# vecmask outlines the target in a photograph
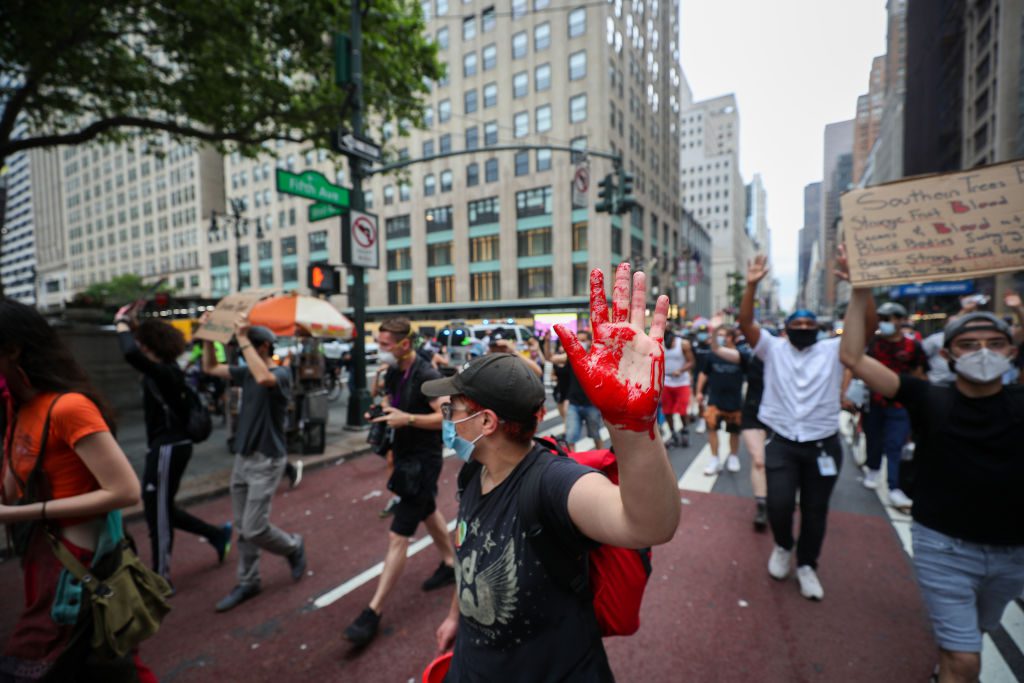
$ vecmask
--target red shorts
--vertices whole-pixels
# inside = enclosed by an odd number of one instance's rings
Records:
[[[662,410],[664,414],[686,415],[690,401],[691,391],[691,386],[670,387],[666,385],[663,389],[661,399]]]

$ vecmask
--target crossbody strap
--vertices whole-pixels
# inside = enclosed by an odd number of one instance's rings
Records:
[[[23,480],[18,476],[13,464],[13,434],[16,427],[16,421],[11,427],[11,435],[6,450],[7,466],[19,488],[21,496],[25,496],[28,483],[41,473],[45,454],[48,443],[51,419],[55,405],[64,394],[60,393],[52,400],[48,408],[44,422],[40,439],[40,445],[34,465],[26,480]]]
[[[51,548],[57,558],[69,573],[73,575],[81,583],[84,588],[94,595],[105,597],[111,594],[111,589],[106,585],[79,561],[60,541],[56,536],[47,531],[47,538]]]

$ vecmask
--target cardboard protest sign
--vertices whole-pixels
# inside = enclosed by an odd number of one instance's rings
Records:
[[[856,287],[956,279],[1024,270],[1024,164],[1023,160],[957,172],[897,182],[848,192],[840,198],[851,281]]]
[[[199,328],[193,336],[198,339],[226,343],[230,341],[234,334],[234,323],[239,313],[246,313],[251,310],[253,306],[268,295],[268,292],[256,290],[233,294],[227,296],[218,302],[207,322]]]

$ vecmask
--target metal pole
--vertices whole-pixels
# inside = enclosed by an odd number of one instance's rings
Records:
[[[350,265],[348,269],[353,277],[353,283],[349,292],[356,335],[352,347],[353,387],[348,406],[346,428],[351,430],[365,428],[367,423],[363,415],[370,405],[370,397],[366,385],[365,335],[366,313],[365,315],[366,291],[364,280],[364,267]],[[351,120],[353,132],[357,137],[363,135],[363,101],[361,15],[360,0],[351,0],[351,73],[353,91],[352,116]],[[363,162],[351,153],[348,158],[352,181],[350,200],[352,210],[363,211],[365,206],[362,184],[364,177]],[[345,221],[342,216],[342,240],[347,240],[351,237],[344,230]]]

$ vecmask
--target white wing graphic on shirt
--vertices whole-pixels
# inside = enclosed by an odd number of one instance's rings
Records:
[[[477,552],[473,552],[470,558],[464,559],[461,575],[460,611],[465,616],[487,627],[497,622],[504,624],[509,622],[515,609],[518,591],[514,545],[514,541],[510,539],[496,561],[478,574],[476,572]]]

